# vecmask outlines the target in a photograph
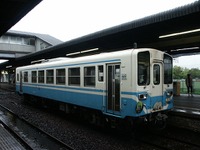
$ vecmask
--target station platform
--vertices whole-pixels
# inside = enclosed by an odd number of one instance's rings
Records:
[[[15,84],[1,83],[0,81],[0,88],[3,89],[14,91],[15,89]]]
[[[174,96],[174,107],[173,111],[178,112],[187,113],[189,114],[200,115],[200,95],[197,95],[189,96],[186,94],[182,94],[179,96]]]
[[[15,139],[13,135],[12,135],[5,129],[1,123],[0,124],[0,150],[25,150],[25,148]]]

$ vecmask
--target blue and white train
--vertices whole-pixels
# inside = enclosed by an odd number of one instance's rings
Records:
[[[173,60],[171,56],[159,50],[146,48],[142,49],[132,49],[114,52],[97,54],[96,55],[86,56],[75,58],[67,58],[16,68],[16,91],[25,96],[30,97],[30,96],[44,99],[47,101],[59,102],[60,108],[61,109],[67,112],[76,108],[82,108],[101,113],[105,118],[120,119],[125,119],[133,120],[137,118],[145,118],[145,120],[165,120],[165,112],[173,108],[173,101],[172,66]],[[98,113],[93,113],[92,118],[94,119],[99,118],[94,115]]]

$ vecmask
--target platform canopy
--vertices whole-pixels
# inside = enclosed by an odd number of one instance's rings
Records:
[[[0,36],[4,34],[6,32],[13,26],[22,18],[30,11],[39,3],[43,0],[1,0],[0,5]]]
[[[0,64],[0,69],[4,68],[13,64],[16,66],[27,65],[32,61],[43,59],[46,59],[58,57],[62,57],[73,53],[77,54],[69,57],[75,57],[79,56],[79,54],[85,55],[89,54],[121,50],[131,48],[133,48],[136,44],[138,48],[142,48],[146,47],[159,49],[159,50],[167,52],[173,55],[186,55],[190,53],[200,53],[200,25],[199,21],[200,15],[200,1],[196,1],[190,4],[167,11],[143,18],[135,20],[103,30],[81,37],[60,44],[35,53],[30,54],[23,57],[17,58],[13,61],[7,62],[1,65]],[[80,53],[83,51],[88,51],[88,49],[91,53]],[[94,49],[96,51],[90,51]]]

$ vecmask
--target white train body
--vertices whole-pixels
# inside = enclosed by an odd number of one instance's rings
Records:
[[[57,61],[48,62],[16,68],[16,91],[22,94],[26,94],[45,98],[61,102],[65,104],[70,104],[100,111],[104,114],[107,115],[120,118],[146,116],[153,113],[164,112],[173,108],[173,97],[172,90],[173,92],[172,77],[172,57],[165,53],[154,49],[132,49],[121,51],[74,58],[64,59]]]

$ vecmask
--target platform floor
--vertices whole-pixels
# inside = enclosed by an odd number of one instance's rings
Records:
[[[13,135],[12,135],[5,129],[1,123],[0,124],[0,150],[25,150],[25,148],[15,139]]]
[[[174,107],[173,111],[177,111],[180,112],[193,114],[200,115],[200,95],[189,96],[186,94],[182,94],[179,96],[174,96]]]

